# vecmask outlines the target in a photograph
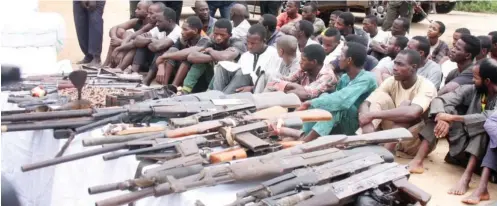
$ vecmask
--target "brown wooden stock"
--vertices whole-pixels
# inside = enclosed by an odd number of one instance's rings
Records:
[[[166,129],[163,127],[158,126],[154,127],[142,127],[132,128],[120,131],[115,134],[116,135],[126,135],[142,133],[157,132],[163,131]]]
[[[260,110],[256,112],[255,112],[246,118],[247,119],[269,119],[278,116],[288,113],[288,109],[284,108],[280,106],[274,106],[272,107]]]
[[[211,130],[218,129],[224,125],[221,122],[216,120],[217,121],[210,121],[204,122],[194,125],[182,128],[175,129],[166,131],[166,137],[171,138],[177,138],[192,135],[205,133]]]
[[[230,148],[226,150],[210,154],[210,155],[209,159],[211,164],[219,163],[224,162],[228,162],[234,160],[247,158],[247,154],[244,148],[239,147],[237,148]]]
[[[294,147],[294,146],[299,145],[304,143],[304,141],[281,141],[277,143],[281,145],[283,149]]]
[[[298,117],[302,119],[303,122],[313,122],[324,121],[328,121],[332,120],[332,116],[331,113],[325,110],[319,109],[312,109],[308,110],[302,111],[297,111],[281,115],[280,118]]]

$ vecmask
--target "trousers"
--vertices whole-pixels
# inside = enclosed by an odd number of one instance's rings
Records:
[[[387,7],[387,13],[385,19],[383,23],[382,28],[385,32],[391,28],[394,21],[396,19],[400,16],[408,19],[411,24],[414,12],[413,6],[408,3],[409,2],[401,1],[389,1]]]
[[[212,87],[209,89],[221,91],[226,94],[232,94],[236,93],[236,89],[246,86],[251,86],[252,84],[252,79],[250,75],[248,74],[244,75],[241,69],[236,70],[238,71],[231,72],[223,68],[219,65],[214,66],[215,73],[214,71],[214,76],[212,80]]]
[[[96,1],[96,8],[92,11],[87,9],[82,6],[80,1],[73,1],[73,12],[74,20],[78,41],[81,49],[85,56],[90,57],[97,56],[99,57],[102,51],[103,31],[103,14],[106,1]]]

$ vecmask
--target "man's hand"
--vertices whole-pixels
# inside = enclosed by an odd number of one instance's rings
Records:
[[[88,1],[86,0],[82,0],[81,2],[80,0],[81,6],[82,7],[86,9],[88,9]]]
[[[442,120],[438,120],[436,125],[434,129],[434,133],[437,138],[445,138],[449,131],[450,125],[448,122]]]
[[[163,56],[159,56],[156,60],[155,64],[158,66],[162,64],[166,61],[166,58]]]
[[[111,38],[110,44],[112,44],[110,45],[116,47],[121,45],[123,41],[117,38]]]
[[[435,118],[435,119],[436,122],[440,121],[444,121],[450,123],[454,121],[454,116],[450,114],[444,113],[438,113]]]
[[[96,1],[94,0],[89,0],[88,3],[88,10],[93,11],[96,9]]]
[[[235,90],[235,91],[239,93],[240,92],[252,92],[252,90],[254,86],[245,86],[240,88],[239,88]]]
[[[159,84],[164,85],[168,82],[165,79],[165,68],[163,64],[160,65],[158,65],[158,69],[155,79]]]
[[[360,114],[359,117],[359,125],[362,127],[368,124],[372,123],[372,122],[374,118],[369,114],[371,113],[366,113],[364,114]]]
[[[368,124],[366,125],[362,127],[361,126],[362,132],[362,134],[366,134],[375,132],[375,130],[373,124]]]
[[[152,42],[147,45],[149,46],[147,46],[150,51],[155,53],[156,51],[157,53],[158,49],[156,45],[156,42],[153,40]]]
[[[213,48],[209,47],[204,49],[203,48],[203,52],[207,54],[209,54],[212,50],[213,52]]]
[[[296,109],[296,111],[300,111],[307,110],[309,109],[311,105],[311,101],[305,101],[305,102],[301,104],[301,106]]]

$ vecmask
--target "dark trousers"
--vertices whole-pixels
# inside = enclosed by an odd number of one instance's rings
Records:
[[[218,8],[220,10],[221,18],[231,19],[230,18],[230,12],[231,4],[234,2],[230,1],[207,1],[208,7],[209,5],[210,14],[213,18]]]
[[[278,16],[279,11],[278,10],[281,4],[281,2],[279,1],[260,1],[260,5],[261,15],[266,14],[271,14],[275,16]]]
[[[150,66],[153,65],[155,65],[154,62],[155,53],[151,51],[147,48],[137,48],[136,51],[135,55],[133,59],[133,65],[139,65],[140,67],[140,71],[145,72],[147,72],[148,71]]]
[[[90,57],[96,56],[100,56],[102,50],[103,30],[103,20],[102,16],[104,11],[105,1],[96,1],[96,10],[90,11],[83,7],[82,6],[80,1],[73,1],[73,11],[75,26],[79,44],[81,49],[85,56]]]

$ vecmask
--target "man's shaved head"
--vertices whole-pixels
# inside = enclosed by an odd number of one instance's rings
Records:
[[[195,8],[206,5],[208,5],[206,1],[204,0],[199,0],[195,1],[195,5],[194,3]]]
[[[245,6],[245,5],[239,3],[236,3],[232,6],[231,11],[231,16],[242,16],[244,18],[249,18],[249,15]]]
[[[276,47],[278,50],[280,49],[284,51],[286,53],[296,54],[297,46],[298,45],[297,40],[294,36],[288,35],[284,35],[280,37],[279,37],[276,42]]]

